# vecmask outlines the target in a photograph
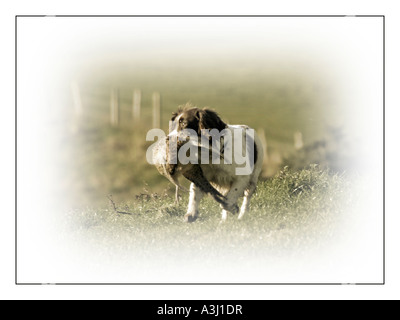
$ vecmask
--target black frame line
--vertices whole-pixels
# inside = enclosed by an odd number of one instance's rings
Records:
[[[244,18],[248,17],[253,18],[272,18],[276,17],[278,18],[287,17],[292,18],[299,17],[303,18],[304,17],[361,17],[384,17],[384,15],[16,15],[16,17],[76,17],[80,18],[84,17],[91,18],[106,17],[129,18],[147,18],[151,17],[160,18],[164,17],[169,18],[173,17],[180,18],[188,18],[201,17],[199,18],[208,17],[212,17],[231,18],[229,17],[238,18]]]
[[[15,15],[15,285],[22,285],[30,286],[43,285],[60,285],[64,286],[75,285],[133,285],[145,286],[152,285],[213,285],[222,285],[226,286],[235,285],[253,285],[257,286],[264,285],[318,285],[330,286],[343,285],[370,285],[374,286],[379,285],[385,285],[386,277],[386,259],[385,225],[386,221],[385,212],[385,120],[385,66],[385,44],[385,15]],[[17,73],[18,69],[17,62],[17,34],[18,18],[100,18],[106,18],[112,17],[121,18],[202,18],[206,17],[213,18],[348,18],[382,18],[383,41],[382,44],[383,62],[382,66],[383,70],[383,99],[383,156],[383,282],[349,283],[333,283],[329,282],[325,283],[312,283],[302,282],[288,283],[284,282],[270,283],[255,283],[251,282],[247,283],[243,282],[236,283],[192,282],[165,282],[157,283],[153,282],[123,283],[118,282],[92,283],[79,282],[63,283],[30,283],[18,282],[17,275],[17,267],[18,263],[17,254],[17,233],[18,229],[17,222],[17,130],[17,83]]]

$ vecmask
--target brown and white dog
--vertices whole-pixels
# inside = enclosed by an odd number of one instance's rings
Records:
[[[168,139],[179,137],[185,131],[193,132],[197,135],[193,141],[193,133],[190,140],[185,144],[178,144],[178,153],[184,145],[188,153],[191,145],[202,151],[194,154],[200,168],[205,179],[224,196],[225,203],[222,207],[222,221],[226,220],[228,211],[235,213],[239,212],[238,218],[241,219],[249,207],[249,202],[256,188],[263,161],[263,150],[261,142],[253,129],[244,125],[230,125],[225,123],[216,112],[207,108],[199,108],[186,104],[173,114],[170,123],[171,127]],[[185,220],[189,222],[195,221],[199,214],[199,204],[205,193],[199,185],[192,181],[190,188],[189,201]],[[238,198],[244,196],[240,211],[237,204]],[[202,155],[203,150],[210,151],[208,155]],[[179,160],[176,165],[179,166]]]

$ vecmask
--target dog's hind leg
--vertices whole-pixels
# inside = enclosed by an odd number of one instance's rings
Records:
[[[238,198],[242,196],[243,195],[245,186],[244,186],[242,181],[235,181],[231,186],[229,191],[226,195],[226,200],[227,206],[223,206],[222,215],[222,221],[225,221],[227,217],[227,213],[228,211],[234,214],[238,213],[239,209],[237,205]]]
[[[240,210],[239,214],[238,219],[241,219],[246,212],[247,212],[249,208],[250,200],[253,194],[256,189],[256,185],[254,182],[250,182],[249,186],[244,192],[244,196],[242,204]]]

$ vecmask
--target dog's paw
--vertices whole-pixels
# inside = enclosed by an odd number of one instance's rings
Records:
[[[185,222],[190,223],[194,222],[197,219],[198,215],[186,214],[185,213],[184,220]]]

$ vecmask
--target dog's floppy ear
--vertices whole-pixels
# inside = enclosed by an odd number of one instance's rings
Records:
[[[223,122],[216,112],[207,108],[203,108],[203,109],[197,111],[197,116],[199,120],[199,134],[201,130],[202,129],[217,129],[221,131],[226,128],[227,125]]]

